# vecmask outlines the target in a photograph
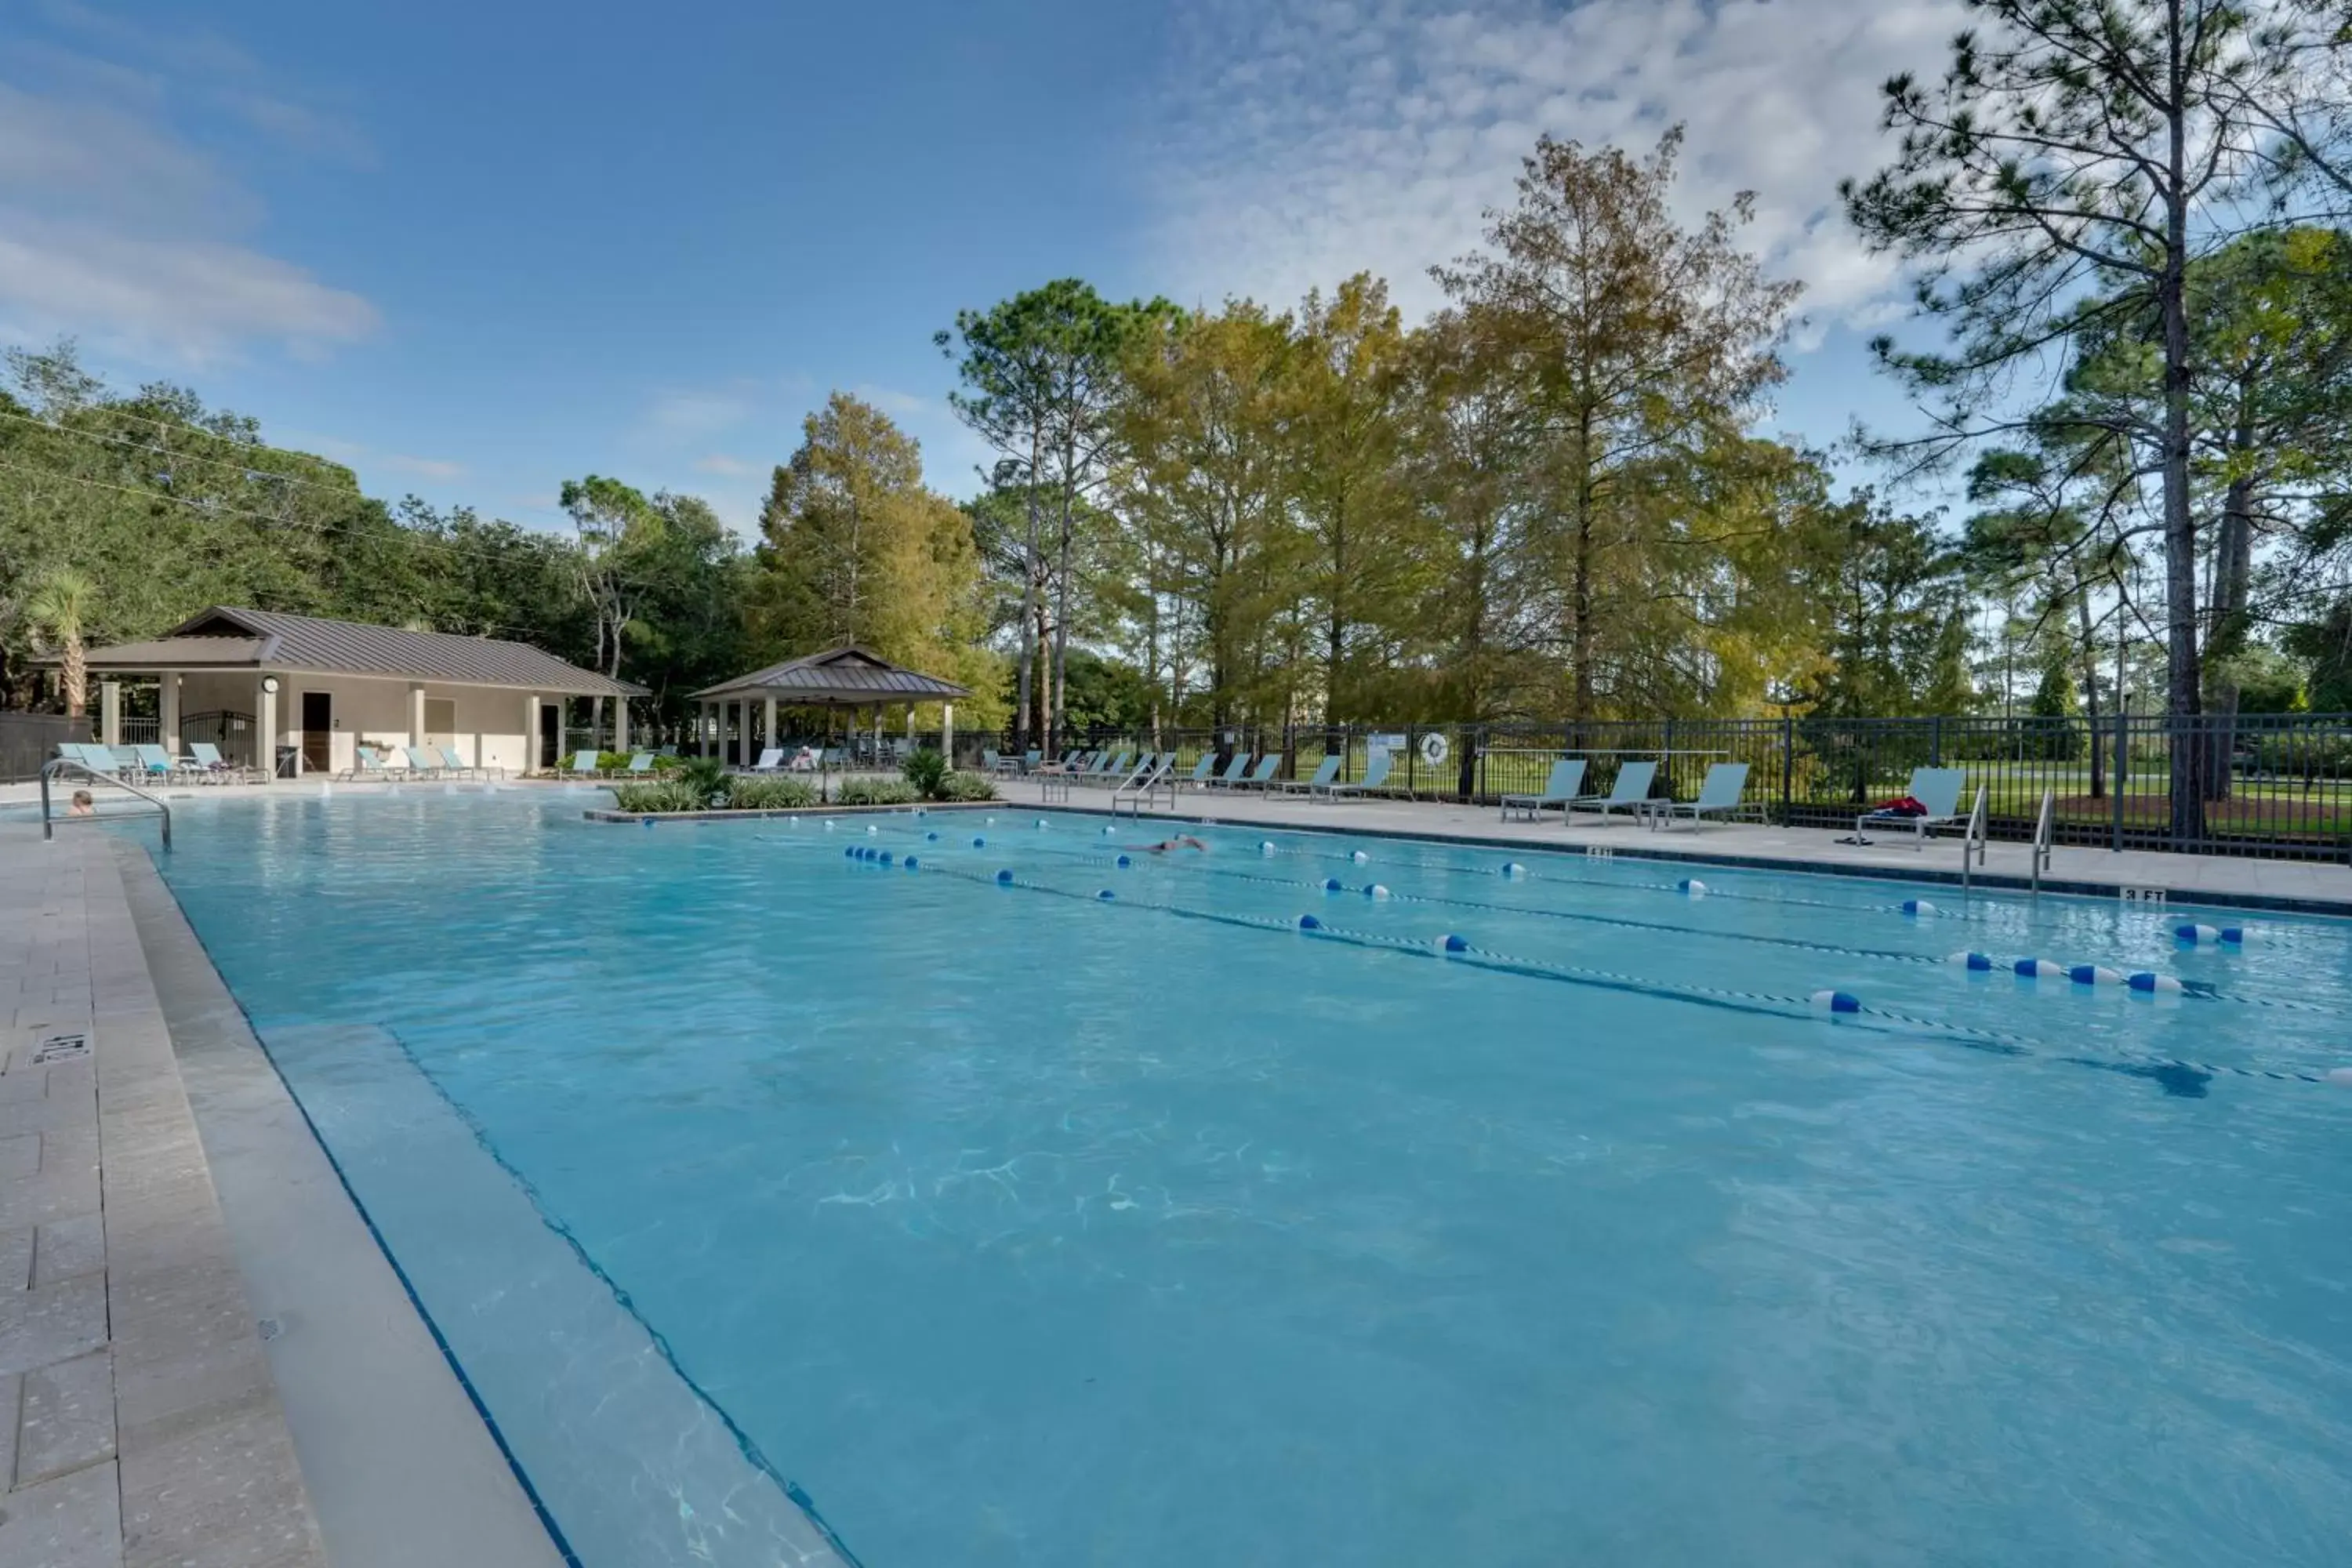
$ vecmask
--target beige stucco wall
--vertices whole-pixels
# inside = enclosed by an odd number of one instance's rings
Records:
[[[278,673],[276,744],[299,746],[303,692],[324,691],[331,699],[334,728],[331,739],[331,765],[335,772],[352,768],[357,743],[394,747],[410,742],[410,681],[289,671]],[[465,763],[520,773],[531,757],[526,725],[529,693],[503,689],[455,686],[425,681],[423,691],[427,700],[452,702],[454,726],[445,739]],[[217,710],[257,714],[257,678],[250,674],[190,674],[184,679],[181,708],[186,716]],[[436,731],[426,738],[438,742],[446,737]]]

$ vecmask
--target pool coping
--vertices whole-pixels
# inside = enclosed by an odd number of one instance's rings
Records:
[[[264,1350],[328,1559],[338,1568],[396,1568],[423,1560],[450,1568],[560,1568],[573,1559],[446,1351],[254,1034],[248,1020],[143,847],[119,839],[114,846],[127,902],[170,1038],[172,1060],[198,1133],[243,1287],[264,1330]]]
[[[1531,844],[1524,839],[1470,832],[1444,832],[1367,823],[1357,826],[1300,820],[1280,824],[1175,811],[1153,816],[1150,821],[1330,836],[1390,838],[1433,845],[1490,848],[1581,859],[1599,847],[1613,858],[1719,867],[1788,875],[1811,875],[1960,887],[1965,881],[1960,871],[1927,866],[1912,868],[1858,862],[1801,861],[1692,847],[1688,849],[1647,844]],[[2234,909],[2352,919],[2352,891],[2336,900],[2163,886],[2165,907]],[[2148,884],[2043,876],[2038,886],[2041,893],[2111,900]],[[2011,872],[1979,869],[1966,879],[1966,885],[2007,892],[2035,892],[2034,880]],[[1116,819],[1120,814],[1090,804],[1034,807]]]

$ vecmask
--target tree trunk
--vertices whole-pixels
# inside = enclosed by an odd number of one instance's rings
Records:
[[[88,698],[88,677],[85,650],[79,637],[68,637],[63,643],[60,672],[68,718],[80,718],[86,715]]]
[[[1066,725],[1066,659],[1070,617],[1072,532],[1071,497],[1065,489],[1059,531],[1052,659],[1052,704],[1048,710],[1049,733],[1057,748],[1061,743]]]
[[[2212,584],[2213,615],[2205,653],[2213,681],[2207,711],[2212,731],[2204,776],[2206,799],[2227,800],[2232,788],[2236,719],[2242,693],[2227,661],[2243,651],[2248,638],[2253,493],[2253,480],[2242,477],[2232,480],[2226,489],[2216,548]],[[2251,449],[2252,433],[2242,416],[2232,437],[2233,449],[2242,458]]]
[[[2098,695],[2097,652],[2095,629],[2090,612],[2088,584],[2078,577],[2074,595],[2076,610],[2089,742],[2089,795],[2093,800],[2104,798],[2105,780],[2101,710]],[[2119,618],[2123,611],[2119,603],[2117,612]]]
[[[1032,674],[1037,653],[1035,628],[1042,613],[1039,590],[1039,550],[1036,487],[1041,441],[1033,425],[1024,496],[1024,603],[1018,668],[1014,751],[1026,752],[1033,731]]]
[[[2190,360],[2185,295],[2187,257],[2187,70],[2181,0],[2168,0],[2168,120],[2165,258],[2158,287],[2164,348],[2164,424],[2161,449],[2163,529],[2167,602],[2167,704],[2169,735],[2170,828],[2176,842],[2184,845],[2203,839],[2204,753],[2198,725],[2201,699],[2197,624],[2196,525],[2190,504],[2189,429]]]

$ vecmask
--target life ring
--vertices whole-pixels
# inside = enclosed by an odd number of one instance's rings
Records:
[[[1450,744],[1443,733],[1433,731],[1421,735],[1418,743],[1418,752],[1423,762],[1433,767],[1443,764],[1450,755]]]

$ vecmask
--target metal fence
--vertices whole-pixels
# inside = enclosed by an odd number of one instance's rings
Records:
[[[61,714],[11,712],[0,712],[0,784],[37,779],[44,764],[56,756],[58,744],[87,742],[93,738],[92,721],[87,718],[69,719]]]
[[[1748,764],[1742,812],[1748,819],[1797,826],[1850,826],[1858,814],[1904,795],[1913,768],[1940,765],[1966,770],[1963,809],[1983,787],[1991,837],[2030,842],[2045,789],[2053,795],[2057,843],[2311,860],[2352,860],[2352,714],[2104,717],[2095,733],[2084,718],[2060,718],[1775,719],[1367,726],[1234,726],[1223,730],[1098,731],[1073,736],[1066,751],[1105,745],[1177,751],[1179,771],[1188,771],[1202,754],[1280,753],[1277,779],[1307,778],[1333,750],[1343,754],[1342,779],[1360,779],[1375,742],[1391,752],[1389,786],[1417,798],[1485,804],[1540,790],[1554,761],[1573,755],[1588,759],[1583,789],[1606,792],[1622,760],[1657,761],[1654,796],[1691,800],[1714,763]],[[2177,751],[2193,786],[2176,813],[2172,787]]]

